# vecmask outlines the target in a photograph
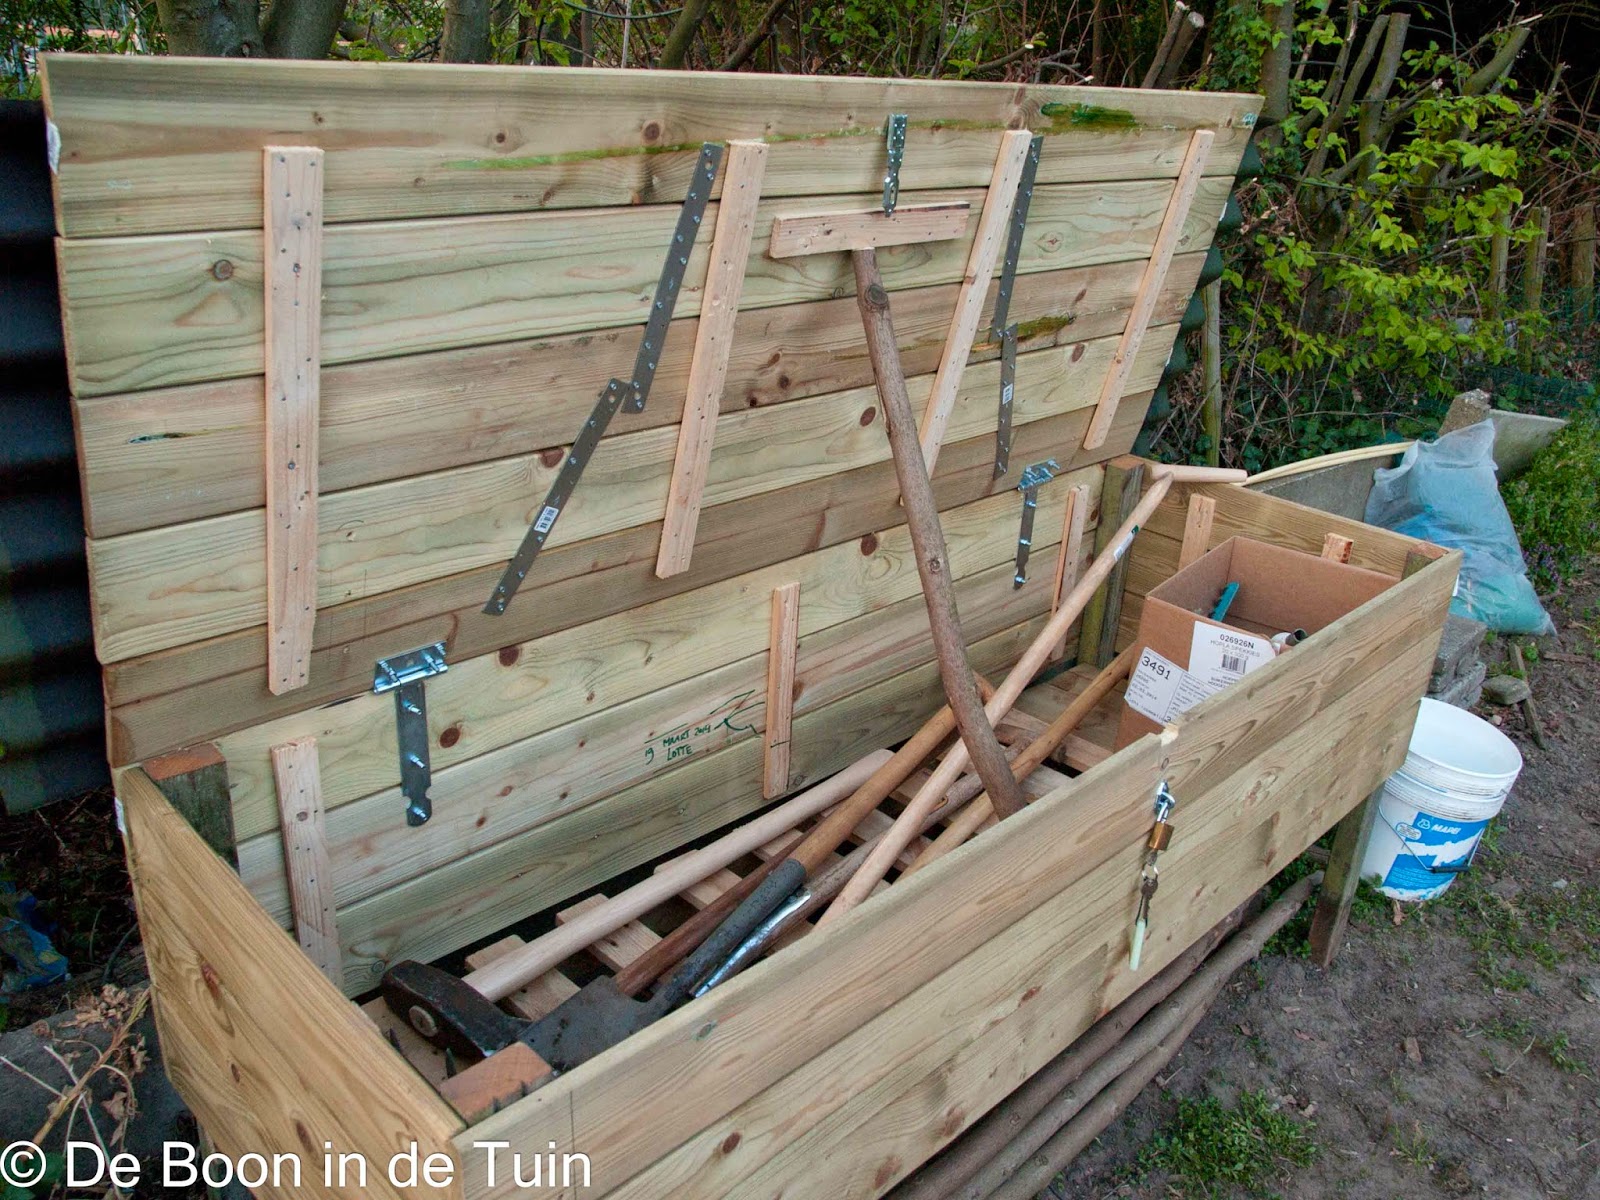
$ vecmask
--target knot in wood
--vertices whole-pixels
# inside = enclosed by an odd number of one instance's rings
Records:
[[[874,309],[881,309],[888,306],[889,300],[888,294],[880,283],[871,283],[865,291],[865,299],[867,304]]]

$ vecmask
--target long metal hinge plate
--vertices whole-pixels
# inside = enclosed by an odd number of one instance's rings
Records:
[[[524,580],[566,506],[609,423],[620,407],[634,413],[642,412],[651,389],[684,275],[701,225],[723,149],[720,144],[705,143],[679,215],[629,381],[610,380],[567,455],[541,507],[482,611],[487,615],[502,615]]]
[[[898,202],[899,188],[899,176],[903,161],[908,120],[906,113],[897,113],[890,116],[885,131],[887,159],[886,173],[884,178],[882,198],[882,208],[885,215],[892,215]]]
[[[1005,329],[1001,338],[1001,377],[995,460],[993,478],[1004,476],[1009,467],[1012,438],[1018,327],[1014,323]]]
[[[1039,486],[1053,479],[1059,468],[1056,460],[1050,459],[1024,468],[1018,484],[1018,489],[1023,494],[1023,507],[1020,526],[1014,578],[1014,590],[1019,589],[1028,581],[1026,572],[1030,551]]]
[[[432,809],[428,791],[431,784],[430,741],[426,713],[425,681],[447,671],[444,642],[439,642],[402,654],[375,661],[373,694],[395,693],[396,727],[402,794],[406,802],[405,814],[408,825],[419,826],[430,820]]]

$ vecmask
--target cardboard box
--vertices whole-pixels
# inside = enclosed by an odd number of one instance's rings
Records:
[[[1280,632],[1304,630],[1309,637],[1394,584],[1386,575],[1242,537],[1233,537],[1150,591],[1143,604],[1137,638],[1141,651],[1129,681],[1117,743],[1118,749],[1173,720],[1178,714],[1273,659],[1275,652],[1270,639]],[[1223,623],[1209,617],[1228,583],[1240,584]]]

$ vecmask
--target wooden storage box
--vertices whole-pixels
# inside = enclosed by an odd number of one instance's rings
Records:
[[[1115,695],[1063,757],[1079,774],[960,849],[581,1067],[469,1124],[354,1003],[396,959],[451,956],[663,856],[912,732],[941,702],[921,600],[843,253],[779,259],[768,244],[774,217],[874,208],[884,172],[882,123],[909,114],[900,205],[968,203],[964,235],[880,252],[915,401],[931,394],[1007,128],[1045,135],[1010,307],[1020,335],[1011,473],[993,476],[999,345],[981,324],[950,410],[934,477],[974,669],[1002,676],[1139,493],[1144,467],[1126,457],[1166,358],[1253,121],[1255,97],[782,77],[49,57],[48,110],[59,136],[60,263],[110,741],[167,1070],[221,1151],[300,1155],[304,1176],[273,1195],[511,1195],[507,1155],[587,1155],[591,1178],[551,1194],[657,1197],[879,1195],[934,1153],[1359,803],[1401,760],[1454,581],[1455,555],[1230,486],[1177,487],[1160,506],[1060,656],[1086,664],[1028,692],[1023,708],[1044,717],[1135,630],[1141,596],[1176,569],[1192,493],[1215,500],[1210,545],[1237,534],[1317,552],[1330,532],[1354,540],[1353,561],[1396,582],[1307,644],[1114,755]],[[735,319],[702,302],[726,223],[708,208],[645,412],[617,415],[545,550],[503,616],[482,611],[607,378],[626,377],[703,140],[767,144]],[[709,313],[732,344],[707,417],[715,432],[688,569],[657,572],[670,495]],[[374,694],[375,663],[441,641],[450,669],[425,681],[432,818],[407,823],[392,694]],[[1126,967],[1141,848],[1162,779],[1179,801],[1142,973]],[[799,583],[788,737],[767,728],[772,592]],[[1050,456],[1063,472],[1040,490],[1028,582],[1013,588],[1021,466]],[[412,1146],[447,1157],[449,1183],[408,1188],[386,1182],[386,1164]],[[365,1157],[366,1180],[324,1183],[324,1151]],[[1185,204],[1175,204],[1200,129],[1215,135]]]

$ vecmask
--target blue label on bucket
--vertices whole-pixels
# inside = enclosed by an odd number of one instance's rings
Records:
[[[1469,863],[1488,820],[1468,821],[1437,816],[1418,811],[1410,823],[1398,823],[1392,827],[1403,843],[1403,851],[1398,854],[1383,881],[1384,887],[1402,891],[1430,891],[1441,888],[1455,872]]]

